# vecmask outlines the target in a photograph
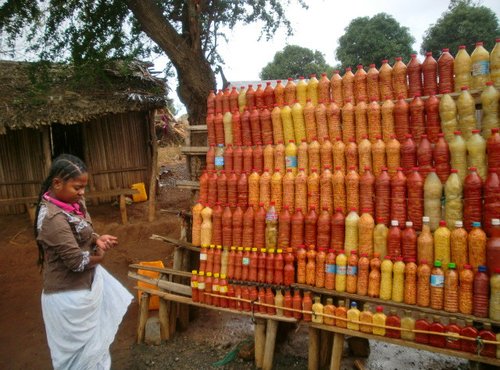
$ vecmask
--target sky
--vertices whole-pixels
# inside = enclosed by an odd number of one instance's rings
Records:
[[[345,29],[354,18],[367,16],[371,17],[378,13],[384,12],[394,17],[401,25],[409,28],[409,32],[416,39],[412,49],[419,52],[424,33],[448,8],[449,0],[424,0],[412,1],[380,0],[356,0],[353,4],[348,1],[326,0],[304,0],[308,5],[308,10],[304,9],[294,1],[288,8],[286,14],[294,30],[294,35],[287,37],[285,28],[280,29],[271,40],[267,41],[263,38],[258,42],[261,24],[239,25],[226,32],[228,42],[221,41],[219,52],[226,63],[223,67],[224,73],[228,81],[240,81],[259,80],[259,74],[263,67],[272,60],[276,52],[280,51],[287,45],[296,45],[323,52],[327,63],[333,66],[337,63],[335,56],[335,51],[338,45],[338,40],[344,33]],[[500,17],[500,0],[481,0],[481,4],[490,8]],[[158,58],[155,62],[155,68],[163,71],[166,63],[165,58]],[[177,97],[172,96],[180,113],[186,112]],[[174,79],[169,81],[173,95],[178,81]],[[217,88],[221,88],[222,83],[218,75]]]

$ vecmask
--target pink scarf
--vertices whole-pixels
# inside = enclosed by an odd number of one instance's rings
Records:
[[[77,215],[85,218],[85,214],[83,210],[81,210],[81,207],[79,203],[74,203],[72,204],[60,201],[50,196],[48,192],[47,192],[43,195],[43,199],[47,200],[48,201],[57,206],[65,211],[76,214]]]

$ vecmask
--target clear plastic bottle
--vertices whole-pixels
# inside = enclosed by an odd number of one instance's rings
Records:
[[[298,143],[302,141],[302,139],[306,138],[306,129],[303,111],[303,107],[305,106],[306,102],[303,104],[297,102],[291,108],[292,112],[292,116],[294,129],[295,141]]]
[[[486,146],[486,142],[480,134],[480,130],[475,129],[470,132],[472,133],[470,137],[467,141],[467,149],[468,153],[467,162],[469,167],[475,167],[479,175],[484,182],[487,176],[487,167]]]
[[[360,253],[366,253],[370,258],[373,254],[373,235],[375,226],[373,218],[371,214],[365,209],[363,208],[361,216],[358,221],[358,232],[359,230],[358,239],[358,248]]]
[[[442,49],[442,53],[438,60],[439,87],[439,93],[441,94],[445,92],[451,92],[454,88],[454,60],[453,56],[449,52],[449,48],[444,48],[446,49]]]
[[[454,84],[455,88],[454,89],[455,92],[460,92],[463,86],[472,86],[472,74],[471,76],[472,68],[472,63],[471,58],[467,51],[465,45],[460,45],[457,53],[455,58],[454,67],[454,73],[455,77]]]
[[[388,60],[384,59],[380,68],[379,69],[379,85],[380,95],[383,97],[389,97],[389,99],[393,99],[394,95],[392,83],[392,67],[389,65]]]
[[[386,300],[390,300],[392,295],[392,280],[393,264],[390,256],[386,256],[383,261],[381,265],[381,274],[380,295],[380,299]]]
[[[356,301],[351,303],[351,307],[347,312],[347,319],[349,320],[347,323],[347,329],[354,330],[359,330],[359,323],[356,323],[360,321],[360,312],[358,308],[357,309],[357,305]]]
[[[296,99],[296,85],[292,78],[288,78],[284,90],[284,104],[287,105],[292,105]]]
[[[490,57],[489,53],[483,46],[483,42],[477,42],[474,50],[471,55],[472,67],[472,89],[483,89],[486,82],[490,80]]]
[[[491,129],[499,127],[499,108],[500,92],[493,85],[493,81],[488,81],[485,88],[481,94],[482,115],[481,122],[481,134],[486,141],[491,135]],[[500,78],[500,69],[498,73]]]
[[[311,292],[307,291],[306,290],[303,294],[302,307],[303,312],[304,310],[303,319],[306,322],[311,322],[312,320],[312,305]]]
[[[316,252],[314,248],[314,245],[310,245],[306,255],[307,255],[306,274],[306,284],[311,286],[315,286],[316,272]]]
[[[206,205],[205,206],[201,212],[201,216],[203,220],[201,225],[200,238],[201,246],[203,246],[208,247],[211,243],[212,235],[213,231],[212,218],[212,214],[213,212],[211,208]]]
[[[346,283],[346,292],[348,293],[355,294],[357,290],[358,259],[358,255],[356,250],[351,250],[348,260]]]
[[[201,215],[201,213],[204,207],[199,201],[193,206],[192,211],[193,216],[192,227],[192,242],[193,246],[201,246],[201,227],[203,219]]]
[[[297,153],[298,148],[297,147],[294,140],[289,140],[288,144],[286,145],[285,152],[285,157],[286,169],[291,169],[293,174],[296,175],[298,166]]]
[[[455,131],[453,138],[449,143],[449,147],[451,160],[451,168],[456,169],[461,182],[463,183],[465,178],[467,174],[467,145],[465,141],[462,136],[461,131]]]
[[[455,101],[450,94],[444,94],[441,98],[439,104],[439,110],[441,122],[441,129],[445,136],[445,139],[449,144],[453,138],[453,133],[458,130],[457,111],[457,106]]]
[[[343,300],[338,300],[338,305],[335,310],[335,316],[339,317],[340,318],[347,319],[347,309],[345,306],[345,301]],[[345,320],[339,319],[335,319],[335,326],[343,328],[347,328],[347,323]]]
[[[351,209],[351,210],[345,220],[345,237],[344,248],[345,252],[349,255],[352,250],[358,250],[358,231],[359,217],[356,209]]]
[[[432,169],[429,173],[425,181],[424,186],[424,214],[429,217],[429,224],[431,231],[436,230],[438,226],[441,219],[441,199],[443,191],[443,187],[441,182],[434,169]]]
[[[282,124],[283,126],[283,132],[284,142],[285,144],[289,143],[290,140],[295,140],[295,136],[293,122],[291,106],[287,104],[280,110]]]
[[[496,268],[490,279],[490,294],[489,313],[489,317],[491,320],[500,321],[500,268]]]
[[[368,285],[368,296],[374,298],[378,298],[380,293],[380,284],[381,274],[380,270],[381,264],[379,253],[375,252],[373,257],[370,261],[370,269]]]
[[[401,328],[401,320],[397,313],[397,309],[391,309],[388,316],[387,315],[386,324],[389,327]],[[396,329],[388,329],[390,328],[386,329],[386,337],[395,338],[400,338],[401,336],[401,331]]]
[[[384,259],[387,254],[387,241],[388,229],[384,222],[383,218],[377,218],[377,224],[374,229],[373,236],[374,248],[374,252],[379,253],[380,257]]]
[[[480,265],[474,277],[473,288],[473,315],[479,317],[484,318],[488,317],[489,309],[489,286],[490,284],[486,266]]]
[[[339,72],[341,72],[339,70],[335,70],[332,75],[330,79],[330,87],[332,98],[332,100],[340,107],[344,106],[343,105],[342,80],[342,78]]]
[[[415,328],[415,319],[413,318],[412,311],[408,310],[405,310],[405,314],[403,318],[401,320],[401,328],[404,329],[408,329],[406,330],[402,330],[401,333],[401,339],[412,341],[415,339],[415,334],[412,330],[416,329]]]
[[[415,262],[415,259],[411,258],[406,261],[405,269],[404,274],[405,274],[404,287],[404,303],[413,305],[416,304],[417,296],[417,270],[418,268]]]
[[[463,216],[463,202],[462,198],[463,190],[463,186],[461,181],[458,175],[458,170],[452,168],[451,173],[446,182],[445,187],[445,217],[446,223],[452,231],[454,229],[456,221],[462,220]]]

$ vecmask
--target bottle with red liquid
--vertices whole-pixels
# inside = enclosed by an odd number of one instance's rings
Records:
[[[207,272],[206,274],[204,287],[205,285],[204,296],[204,303],[208,305],[212,305],[213,300],[211,295],[213,288],[212,284],[213,282],[212,274],[211,272]]]
[[[205,289],[205,272],[201,271],[198,274],[197,282],[198,288],[198,302],[201,303],[205,303],[205,297],[204,293]]]
[[[220,291],[220,284],[219,273],[215,273],[213,274],[212,287],[212,293],[213,295],[212,300],[212,304],[217,307],[220,306],[220,299],[219,295]]]
[[[234,279],[237,280],[242,280],[242,270],[243,268],[242,264],[243,258],[243,247],[238,247],[235,256],[235,260],[234,264],[235,268],[234,273]]]
[[[490,168],[496,168],[496,172],[500,177],[500,139],[499,128],[491,128],[491,136],[487,140],[488,164]]]
[[[307,253],[304,245],[300,245],[296,251],[297,265],[297,283],[301,284],[305,284],[306,282],[306,271],[307,257]]]
[[[293,299],[289,288],[287,288],[286,290],[285,288],[284,303],[284,316],[287,317],[293,317],[293,311],[289,310],[292,309],[293,309]]]
[[[465,229],[469,232],[472,230],[472,222],[476,222],[482,219],[483,206],[482,205],[482,181],[477,172],[476,167],[469,167],[469,174],[465,177],[463,191],[464,206],[463,209],[463,220]]]
[[[212,219],[213,225],[212,240],[212,244],[219,245],[223,244],[222,243],[222,218],[223,210],[221,206],[220,202],[216,202],[216,204],[214,208],[213,209],[213,215]]]
[[[330,247],[336,252],[342,250],[344,246],[345,232],[345,216],[341,208],[337,208],[334,214],[331,219],[331,238]]]
[[[419,167],[414,167],[411,172],[407,179],[407,194],[408,198],[407,209],[407,216],[408,220],[412,222],[414,231],[421,231],[423,225],[422,220],[424,212],[424,204],[423,200],[424,196],[424,178],[419,172]]]
[[[213,267],[212,271],[214,274],[216,273],[220,274],[221,267],[222,249],[221,245],[217,245],[214,251]]]
[[[269,249],[268,251],[267,249],[266,262],[266,278],[265,282],[268,284],[272,284],[274,279],[274,266],[275,250],[273,249]]]
[[[259,297],[258,296],[258,290],[256,285],[249,284],[249,298],[251,302],[257,301]],[[249,310],[252,310],[253,303],[249,303]]]
[[[429,331],[430,327],[430,325],[426,318],[426,314],[422,312],[420,313],[419,314],[419,318],[415,323],[415,329],[418,330],[425,331]],[[429,343],[429,334],[425,333],[415,333],[415,341],[416,343],[427,344]]]
[[[457,324],[457,322],[456,318],[452,317],[449,320],[448,325],[446,325],[445,330],[446,333],[450,335],[446,337],[446,348],[454,349],[456,350],[460,350],[461,348],[460,340],[456,336],[460,335],[460,333],[462,328]]]
[[[421,95],[423,90],[422,85],[421,64],[417,58],[417,54],[411,54],[411,59],[408,63],[407,66],[408,86],[409,84],[408,93],[408,97],[412,98],[417,94]]]
[[[440,100],[435,94],[435,92],[431,92],[430,96],[425,102],[426,124],[426,131],[430,142],[434,144],[438,139],[438,135],[441,131],[441,122],[439,110],[439,106]]]
[[[434,166],[437,175],[441,181],[442,184],[445,184],[449,176],[451,171],[449,146],[445,139],[443,133],[438,133],[438,140],[435,145],[433,151]]]
[[[335,288],[336,263],[336,257],[333,249],[329,249],[327,256],[326,254],[325,267],[325,281],[324,285],[326,289],[334,290]]]
[[[276,310],[273,306],[275,305],[275,297],[273,292],[270,286],[266,286],[265,298],[266,308],[266,313],[270,315],[276,315]]]
[[[260,252],[258,255],[258,264],[257,281],[260,283],[264,283],[266,279],[266,262],[267,252],[266,248],[262,248],[261,247]]]
[[[207,201],[209,206],[213,208],[217,201],[217,175],[215,171],[214,170],[210,170],[208,176],[208,184]]]
[[[295,257],[294,259],[293,251],[291,248],[287,248],[285,257],[284,258],[285,263],[284,268],[284,284],[285,286],[289,286],[294,283],[295,283],[295,270],[294,263]]]
[[[439,91],[438,90],[437,76],[438,72],[438,64],[436,60],[432,57],[432,52],[427,52],[425,60],[422,64],[423,84],[423,96],[429,96],[433,92]]]
[[[257,282],[258,280],[258,259],[257,248],[251,248],[251,251],[249,257],[249,273],[248,280],[253,282]]]
[[[231,246],[228,258],[228,265],[227,274],[227,278],[232,279],[234,278],[235,272],[236,251],[236,247],[235,246]]]
[[[213,244],[208,248],[207,253],[207,257],[205,269],[205,272],[209,272],[213,273],[214,255],[215,251],[215,247]]]
[[[406,228],[402,232],[401,238],[402,242],[402,254],[404,259],[417,259],[417,237],[416,232],[411,221],[406,221]]]
[[[292,306],[294,310],[293,313],[293,317],[299,321],[302,317],[302,313],[299,311],[302,311],[302,298],[300,294],[300,290],[295,288],[294,293],[292,300]]]
[[[481,265],[476,273],[474,277],[473,290],[473,315],[479,317],[483,318],[487,318],[489,313],[489,278],[486,272],[487,268]]]
[[[405,141],[402,143],[400,151],[401,153],[401,157],[400,161],[402,167],[405,175],[407,175],[411,172],[412,168],[417,165],[417,146],[414,140],[412,134],[406,134],[405,137]]]
[[[316,257],[315,286],[318,288],[323,288],[325,284],[325,268],[326,256],[325,249],[323,248],[318,248],[318,253],[317,251]]]
[[[401,320],[399,316],[397,315],[397,311],[394,309],[392,309],[387,317],[386,322],[386,326],[391,327],[396,327],[400,328],[401,326]],[[386,331],[386,336],[392,338],[400,338],[401,336],[401,331],[396,329],[391,329],[387,328]]]
[[[237,186],[238,196],[238,201],[237,205],[243,209],[245,209],[248,205],[248,179],[246,173],[247,172],[242,172],[240,176],[239,177]]]
[[[477,329],[473,326],[473,321],[468,319],[466,321],[466,326],[462,328],[460,334],[461,336],[473,338],[473,340],[469,340],[463,339],[460,340],[461,344],[461,350],[465,352],[474,353],[476,353],[476,347],[477,347],[475,339],[478,335],[479,333]]]
[[[493,341],[497,341],[496,336],[494,332],[492,331],[491,324],[489,323],[485,323],[483,324],[483,328],[479,333],[479,337],[484,340]],[[496,345],[494,344],[489,343],[485,343],[483,348],[480,353],[481,356],[483,356],[495,358],[496,356]]]
[[[445,336],[435,335],[430,334],[429,337],[429,343],[430,345],[438,347],[443,348],[446,346],[446,338]],[[444,333],[445,331],[445,327],[440,321],[440,317],[436,315],[433,318],[433,324],[432,322],[429,328],[429,331],[434,332],[440,333]]]
[[[302,309],[304,312],[303,316],[303,320],[306,322],[310,322],[312,319],[312,314],[310,313],[304,313],[307,312],[312,312],[312,304],[313,304],[311,296],[311,292],[307,291],[304,291],[304,296],[302,302]]]
[[[191,281],[191,285],[192,301],[195,302],[199,302],[198,280],[198,275],[197,270],[192,270]]]
[[[388,232],[387,237],[387,249],[388,255],[392,257],[396,257],[401,256],[401,240],[402,238],[401,231],[399,227],[399,223],[396,219],[391,221],[391,226]]]
[[[484,197],[484,207],[483,220],[484,230],[489,238],[492,234],[492,220],[500,217],[500,178],[496,171],[498,170],[489,166],[487,178],[484,183],[483,189]],[[489,260],[498,262],[500,267],[500,259],[489,258]],[[495,270],[490,268],[489,271],[493,271]]]
[[[259,313],[265,314],[267,313],[267,309],[265,305],[266,294],[265,289],[263,285],[260,285],[258,289],[258,309]]]
[[[237,284],[235,285],[234,286],[234,290],[235,298],[234,303],[235,301],[235,307],[238,311],[242,311],[244,302],[242,301],[243,297],[243,285]],[[248,289],[245,294],[246,294],[247,297],[249,294]]]
[[[315,247],[314,245],[310,245],[308,250],[307,253],[306,276],[306,284],[312,286],[316,285],[315,284],[316,273],[315,275],[316,268],[316,254]]]
[[[323,207],[322,211],[318,218],[317,225],[317,244],[318,248],[324,248],[328,249],[330,245],[331,223],[331,217],[329,212],[328,207]]]
[[[384,167],[381,174],[376,177],[375,186],[375,213],[377,219],[384,219],[388,227],[390,219],[391,189],[391,180],[386,167]]]
[[[278,246],[282,247],[282,248],[286,247],[290,247],[290,240],[291,220],[291,216],[289,212],[289,205],[284,205],[279,215],[278,220]]]
[[[295,251],[298,247],[298,246],[304,243],[304,217],[301,208],[296,208],[295,212],[291,218],[291,230],[290,245]]]
[[[236,295],[234,285],[228,283],[227,286],[227,296],[228,308],[231,309],[236,309],[237,304],[235,299],[231,299],[231,298],[235,298]]]
[[[488,270],[491,274],[497,270],[500,266],[500,219],[495,218],[491,220],[492,229],[491,227],[491,234],[487,241],[486,249],[486,253],[488,257],[487,260],[487,264]]]
[[[227,297],[228,293],[228,287],[225,273],[220,275],[219,284],[219,296],[220,294],[219,301],[219,306],[223,308],[228,308],[229,306]]]
[[[241,280],[245,281],[249,281],[249,276],[250,260],[250,256],[251,248],[249,247],[245,247],[242,255],[242,259],[241,261],[242,269]]]
[[[317,223],[318,217],[316,212],[316,208],[315,206],[311,206],[309,212],[305,218],[304,237],[304,243],[307,245],[316,245],[317,237],[316,233],[317,229]]]
[[[277,249],[276,254],[274,257],[274,272],[273,283],[277,285],[282,285],[284,281],[284,262],[283,253],[282,249]]]

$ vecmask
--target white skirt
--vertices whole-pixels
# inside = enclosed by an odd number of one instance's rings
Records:
[[[91,290],[68,291],[57,293],[42,293],[41,300],[43,317],[54,370],[64,369],[79,370],[110,369],[111,363],[109,348],[114,339],[120,323],[133,297],[122,285],[101,266],[97,265]]]

